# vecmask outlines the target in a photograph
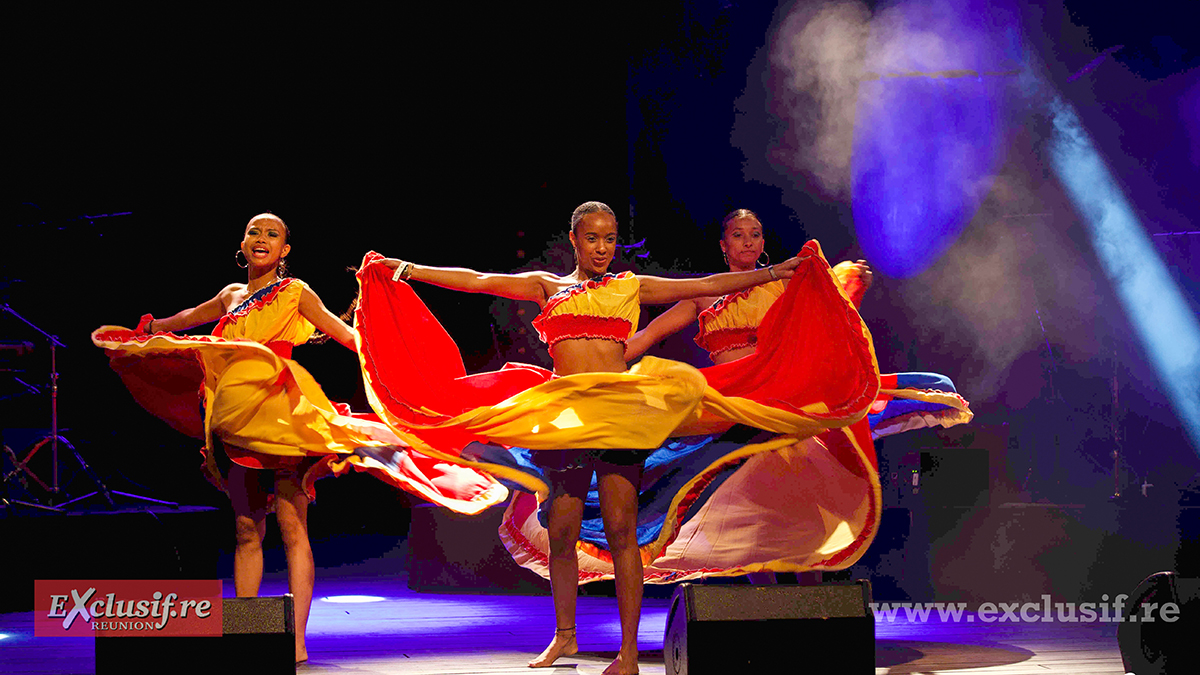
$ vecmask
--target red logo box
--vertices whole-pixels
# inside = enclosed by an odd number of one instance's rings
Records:
[[[34,633],[36,637],[208,636],[222,636],[222,582],[218,580],[35,580],[35,600]]]

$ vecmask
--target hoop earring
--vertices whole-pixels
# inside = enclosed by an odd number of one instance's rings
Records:
[[[248,262],[245,258],[243,251],[239,248],[235,255],[235,263],[241,268],[248,268]],[[239,262],[239,256],[241,256],[241,260]]]
[[[763,254],[767,259],[766,263],[764,264],[760,262],[758,264],[762,267],[767,267],[771,266],[769,254],[764,250],[760,256],[760,260]]]

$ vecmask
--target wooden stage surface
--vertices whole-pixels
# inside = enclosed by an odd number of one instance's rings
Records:
[[[317,598],[352,595],[375,596],[380,601],[351,603],[315,600],[309,626],[310,661],[296,671],[304,674],[427,675],[507,674],[541,672],[550,675],[601,673],[614,655],[619,635],[613,598],[582,596],[579,603],[580,654],[562,659],[555,667],[533,671],[524,665],[546,645],[554,626],[550,598],[545,596],[424,594],[408,590],[405,578],[330,577],[327,570],[317,582]],[[999,623],[887,620],[876,620],[876,673],[1039,675],[1107,675],[1124,673],[1116,641],[1116,623]],[[94,643],[87,639],[33,638],[31,612],[0,614],[0,673],[11,675],[94,673]],[[643,675],[665,675],[662,645],[669,599],[649,598],[645,604],[640,635]],[[794,661],[781,664],[777,672],[822,672],[801,653],[794,653]],[[286,581],[269,576],[263,587],[264,595],[284,593]],[[224,663],[211,672],[234,672]]]

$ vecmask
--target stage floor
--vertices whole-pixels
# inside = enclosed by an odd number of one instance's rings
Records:
[[[373,602],[346,603],[315,600],[309,624],[309,662],[297,668],[300,674],[451,675],[532,673],[525,664],[547,644],[554,624],[549,596],[425,594],[408,590],[404,576],[386,578],[338,577],[323,569],[317,584],[317,598],[357,595],[383,598]],[[902,673],[1119,675],[1124,673],[1116,641],[1116,624],[1088,623],[991,623],[938,621],[918,622],[899,619],[876,621],[876,674]],[[85,639],[33,638],[31,612],[0,613],[0,672],[10,675],[94,673],[94,643]],[[613,598],[582,596],[579,602],[580,653],[540,672],[550,674],[599,674],[614,656],[620,638]],[[662,647],[669,599],[647,598],[640,630],[641,674],[665,675]],[[277,575],[263,581],[264,595],[285,593],[286,581]],[[779,672],[816,672],[797,652],[794,671],[788,668]],[[232,672],[225,663],[212,672]]]

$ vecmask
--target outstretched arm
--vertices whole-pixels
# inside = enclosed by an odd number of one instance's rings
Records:
[[[514,274],[497,274],[483,273],[465,268],[449,268],[418,265],[387,257],[381,262],[394,270],[403,265],[407,265],[402,278],[412,279],[459,291],[489,294],[511,299],[533,301],[542,306],[553,291],[548,291],[552,275],[545,272],[537,271]]]
[[[653,345],[681,330],[697,320],[699,313],[700,299],[690,299],[678,302],[668,310],[655,318],[644,328],[636,333],[626,344],[625,359],[628,362],[642,355]]]
[[[184,330],[215,321],[224,314],[230,297],[234,290],[235,285],[231,284],[223,289],[213,298],[197,306],[183,310],[169,317],[162,319],[153,319],[147,326],[147,332],[171,332]]]
[[[328,310],[321,300],[308,286],[304,286],[299,303],[299,313],[318,329],[352,351],[357,351],[354,329]]]
[[[799,257],[793,257],[785,261],[769,267],[745,272],[727,272],[694,279],[672,279],[639,275],[641,302],[648,304],[668,303],[691,298],[721,296],[775,280],[790,278],[799,263]]]
[[[849,296],[855,307],[859,308],[866,292],[871,286],[873,279],[873,272],[865,260],[858,260],[854,262],[846,261],[839,263],[832,268],[834,274]]]

